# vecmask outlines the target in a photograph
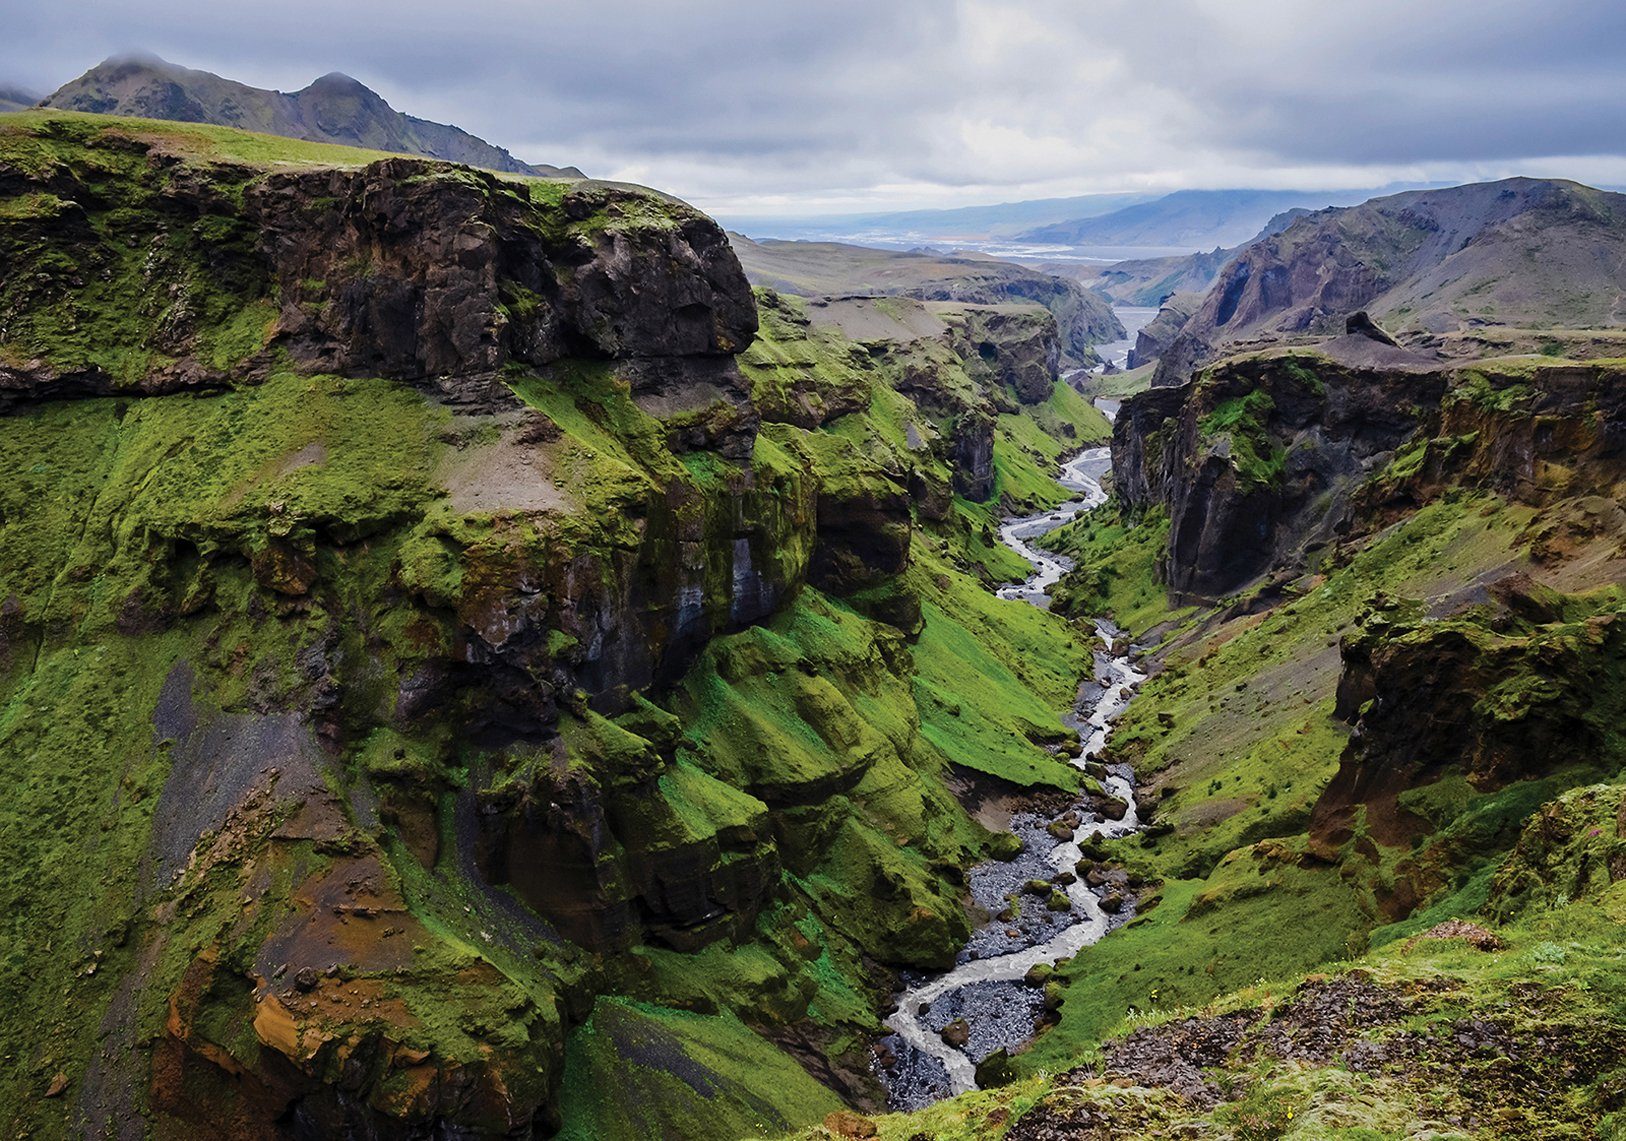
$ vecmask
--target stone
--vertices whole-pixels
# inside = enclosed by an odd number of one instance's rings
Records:
[[[824,1128],[838,1138],[859,1139],[875,1138],[878,1134],[878,1128],[875,1122],[853,1111],[844,1109],[831,1112],[823,1121]]]

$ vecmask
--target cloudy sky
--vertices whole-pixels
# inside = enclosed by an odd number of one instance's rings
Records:
[[[255,5],[187,0],[0,0],[0,81],[44,94],[110,54],[139,50],[262,86],[295,90],[326,71],[345,70],[381,92],[397,109],[460,125],[533,161],[576,164],[595,175],[649,183],[731,216],[959,205],[1101,191],[1247,186],[1312,189],[1528,173],[1626,184],[1626,2],[1618,0],[774,0],[458,0],[283,0]]]

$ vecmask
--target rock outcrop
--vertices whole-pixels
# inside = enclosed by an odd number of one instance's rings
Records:
[[[639,400],[664,418],[693,418],[723,401],[738,414],[710,418],[718,436],[731,435],[734,454],[748,449],[753,416],[731,357],[750,343],[757,321],[748,285],[721,231],[708,218],[654,193],[584,182],[568,186],[518,182],[414,159],[385,160],[359,168],[276,173],[202,168],[165,155],[152,143],[110,136],[104,145],[129,177],[113,181],[98,167],[65,162],[30,173],[9,167],[5,190],[52,205],[8,220],[4,242],[15,253],[50,246],[54,260],[24,281],[13,277],[0,292],[0,306],[26,317],[6,330],[11,342],[46,351],[0,369],[0,395],[11,399],[224,386],[281,367],[452,384],[466,397],[507,367],[544,367],[568,356],[626,361]],[[107,292],[112,279],[135,291],[127,302],[154,313],[153,323],[131,322]]]
[[[1173,591],[1213,598],[1232,591],[1269,569],[1292,564],[1294,554],[1310,544],[1334,541],[1349,517],[1347,502],[1360,480],[1416,431],[1421,420],[1444,392],[1445,379],[1348,370],[1314,358],[1260,357],[1238,360],[1205,372],[1191,385],[1155,388],[1124,403],[1114,429],[1114,475],[1119,493],[1133,506],[1161,505],[1169,511],[1171,527],[1165,575]]]
[[[1135,345],[1130,352],[1127,363],[1131,369],[1155,362],[1169,349],[1187,322],[1202,304],[1202,294],[1194,292],[1174,293],[1162,301],[1156,316],[1139,331]]]
[[[1305,553],[1415,507],[1449,486],[1479,486],[1537,505],[1590,494],[1611,495],[1626,472],[1626,414],[1618,370],[1611,365],[1444,368],[1417,361],[1365,337],[1345,337],[1399,357],[1393,365],[1345,364],[1336,359],[1363,360],[1368,350],[1332,341],[1319,352],[1243,356],[1201,371],[1190,384],[1156,387],[1125,402],[1114,429],[1114,472],[1120,494],[1133,506],[1165,506],[1172,519],[1166,581],[1176,591],[1212,598],[1235,590],[1269,570],[1303,569]]]

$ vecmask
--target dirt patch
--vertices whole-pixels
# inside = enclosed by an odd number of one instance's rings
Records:
[[[552,479],[551,448],[534,438],[534,429],[524,424],[509,424],[502,427],[494,440],[484,443],[470,442],[448,451],[437,467],[433,479],[444,489],[452,508],[464,513],[533,512],[560,512],[570,509],[571,501]]]
[[[860,343],[880,341],[906,342],[944,337],[948,326],[922,302],[900,298],[839,297],[809,300],[806,313],[814,325],[837,328],[849,339]]]

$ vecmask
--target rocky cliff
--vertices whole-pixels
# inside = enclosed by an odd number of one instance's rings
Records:
[[[1053,323],[1003,335],[1004,314],[954,316],[917,347],[879,351],[768,298],[764,322],[720,230],[683,204],[634,188],[508,180],[462,167],[293,147],[266,161],[264,139],[149,123],[37,114],[0,126],[0,245],[16,272],[1,287],[0,506],[0,759],[10,783],[0,899],[23,923],[0,968],[7,1018],[4,1118],[17,1132],[100,1132],[147,1115],[160,1132],[192,1136],[427,1135],[727,1135],[818,1119],[847,1099],[874,1096],[863,1053],[896,967],[942,964],[966,931],[962,874],[988,840],[949,793],[950,763],[1029,786],[1077,779],[1047,751],[1088,651],[1060,622],[1024,626],[1017,646],[979,580],[1008,573],[984,538],[1001,508],[1059,502],[1055,458],[1101,424],[1072,390],[1029,374],[1055,350]],[[987,423],[962,433],[938,409]]]
[[[1172,344],[1190,318],[1202,304],[1201,292],[1177,292],[1162,299],[1155,317],[1138,332],[1135,345],[1129,354],[1127,365],[1132,369],[1157,361]]]
[[[1155,388],[1126,402],[1115,430],[1115,477],[1124,500],[1138,508],[1160,506],[1170,513],[1167,579],[1174,590],[1212,597],[1231,592],[1269,570],[1304,569],[1318,550],[1421,504],[1449,487],[1483,487],[1537,505],[1613,487],[1620,476],[1621,376],[1615,366],[1510,362],[1449,369],[1408,362],[1385,366],[1340,364],[1343,341],[1322,352],[1281,352],[1242,357],[1200,371],[1189,385]]]

